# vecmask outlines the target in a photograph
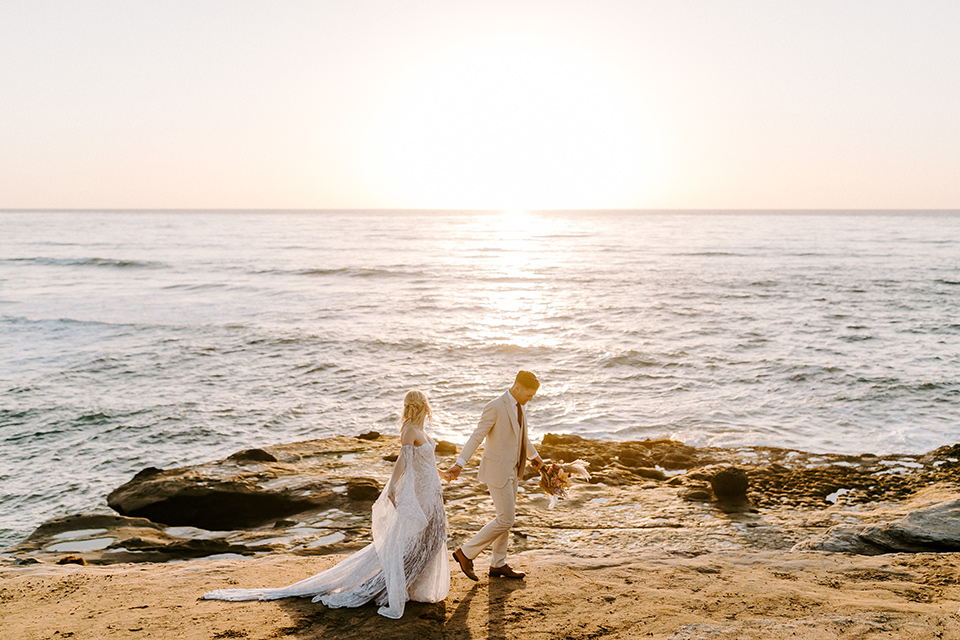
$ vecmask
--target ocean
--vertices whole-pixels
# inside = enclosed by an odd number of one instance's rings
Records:
[[[241,449],[373,430],[393,434],[404,391],[416,387],[428,392],[438,416],[433,434],[461,444],[474,426],[484,403],[507,388],[519,368],[536,371],[543,385],[527,411],[534,440],[549,432],[619,440],[671,437],[694,445],[767,445],[839,453],[921,453],[960,439],[960,214],[949,212],[551,212],[26,212],[0,212],[0,549],[19,541],[47,518],[74,512],[108,511],[104,496],[146,466],[173,467],[217,459]]]

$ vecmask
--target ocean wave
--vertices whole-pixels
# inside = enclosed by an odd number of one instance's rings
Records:
[[[932,381],[918,382],[904,382],[897,380],[885,380],[871,385],[870,389],[875,392],[879,391],[894,395],[915,396],[922,394],[936,394],[940,392],[944,392],[948,395],[955,395],[960,392],[960,385],[956,382],[936,382]]]
[[[117,268],[152,269],[168,267],[164,263],[149,261],[114,259],[94,257],[90,258],[62,258],[37,257],[33,258],[15,258],[3,260],[6,262],[21,262],[59,266],[84,266]]]
[[[294,370],[301,369],[299,373],[301,375],[307,376],[312,374],[324,372],[337,367],[337,365],[330,363],[319,363],[317,364],[311,364],[295,366]]]
[[[544,240],[564,240],[582,238],[592,238],[592,234],[584,232],[579,232],[573,231],[564,233],[560,232],[538,235],[537,238]]]
[[[490,276],[478,275],[476,279],[485,282],[499,284],[528,284],[541,279],[538,275],[520,276]]]
[[[696,251],[692,252],[675,252],[666,254],[666,255],[687,257],[745,257],[747,254],[733,252],[717,251]]]
[[[336,269],[307,269],[296,272],[300,275],[313,276],[340,275],[345,275],[351,277],[362,277],[360,278],[408,275],[402,272],[387,269],[373,268],[340,268]]]
[[[425,275],[420,272],[413,272],[396,269],[367,267],[341,267],[337,268],[311,268],[286,270],[288,269],[274,269],[255,271],[255,275],[293,275],[315,277],[338,276],[357,278],[400,277],[406,277],[420,275]]]
[[[34,409],[14,409],[0,408],[0,427],[18,424],[36,415],[43,413],[42,411]],[[16,392],[16,389],[9,389],[7,393]]]
[[[609,368],[622,366],[629,367],[648,367],[659,366],[661,363],[650,357],[634,350],[629,350],[615,354],[605,354],[599,358],[599,365],[604,368]]]
[[[826,378],[834,378],[845,371],[842,368],[834,366],[827,366],[807,365],[800,367],[792,367],[786,372],[788,375],[787,380],[791,382],[803,382],[820,381]]]
[[[224,289],[230,288],[241,289],[246,287],[238,287],[223,283],[213,283],[191,284],[180,283],[176,284],[165,285],[160,288],[164,290],[201,291],[205,290]]]
[[[76,423],[95,423],[99,424],[107,422],[113,419],[113,416],[107,414],[102,412],[91,412],[93,413],[88,413],[78,416],[75,420]]]
[[[80,320],[66,317],[58,318],[32,318],[24,316],[0,315],[0,322],[16,325],[20,324],[27,325],[54,326],[62,325],[92,327],[145,328],[162,327],[175,328],[175,325],[165,325],[141,323],[117,323],[95,320]]]

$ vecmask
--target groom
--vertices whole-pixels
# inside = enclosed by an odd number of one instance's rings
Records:
[[[528,371],[519,371],[512,387],[505,393],[485,406],[477,427],[464,446],[455,464],[442,474],[447,481],[456,479],[481,442],[486,441],[477,478],[487,485],[496,510],[496,517],[453,554],[463,573],[473,580],[479,580],[473,569],[473,559],[488,546],[493,545],[489,576],[523,579],[525,573],[513,570],[506,563],[509,532],[515,520],[515,507],[518,483],[522,476],[527,459],[531,459],[533,468],[540,469],[542,461],[528,435],[523,406],[534,397],[540,385],[536,376]]]

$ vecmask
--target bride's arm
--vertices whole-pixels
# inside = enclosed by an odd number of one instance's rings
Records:
[[[400,440],[401,444],[401,448],[392,473],[391,477],[388,482],[387,497],[395,507],[396,506],[395,493],[396,483],[403,474],[405,467],[405,458],[403,450],[403,446],[413,446],[415,441],[415,434],[410,430],[401,429],[401,435]]]

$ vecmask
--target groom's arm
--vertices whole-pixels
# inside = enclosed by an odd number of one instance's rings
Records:
[[[543,464],[543,461],[533,443],[527,434],[526,453],[528,460],[531,460],[533,469],[538,471]]]
[[[528,458],[531,462],[534,470],[539,470],[542,465],[543,465],[543,461],[538,452],[534,449],[528,449]],[[531,450],[533,455],[529,455]]]
[[[461,451],[457,461],[460,466],[463,467],[486,437],[497,421],[497,410],[493,403],[489,403],[484,409],[477,427],[468,439]]]
[[[448,480],[456,478],[480,444],[486,437],[495,424],[497,417],[497,412],[494,402],[490,402],[484,409],[477,427],[468,439],[461,451],[456,463],[445,472],[445,476]]]

